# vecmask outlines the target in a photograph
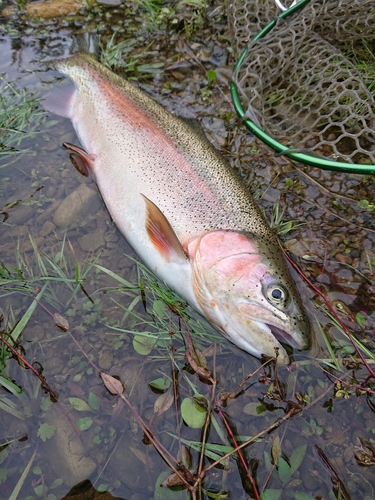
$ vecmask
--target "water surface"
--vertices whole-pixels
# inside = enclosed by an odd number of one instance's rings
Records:
[[[357,203],[364,199],[373,202],[374,179],[306,169],[276,157],[248,135],[234,115],[226,82],[209,83],[207,72],[235,62],[230,57],[216,66],[211,54],[229,44],[225,17],[218,11],[190,32],[150,21],[145,10],[131,6],[116,11],[100,8],[89,22],[103,27],[105,44],[115,27],[123,26],[129,45],[127,74],[170,110],[200,119],[210,139],[227,155],[265,211],[269,220],[275,217],[276,202],[294,228],[280,235],[285,247],[316,289],[312,289],[294,274],[313,326],[315,339],[311,352],[294,354],[290,367],[258,369],[261,362],[235,348],[189,308],[176,306],[177,299],[143,267],[113,224],[92,182],[77,173],[61,143],[79,143],[68,119],[38,114],[37,135],[19,144],[24,153],[0,156],[0,204],[6,217],[0,228],[0,259],[3,264],[0,294],[1,330],[5,339],[18,328],[22,331],[15,345],[24,358],[36,368],[58,400],[56,404],[31,370],[2,353],[0,396],[0,498],[63,498],[73,486],[88,478],[96,488],[123,499],[187,498],[187,492],[160,488],[170,469],[143,433],[145,423],[173,459],[196,473],[202,430],[185,424],[181,416],[183,401],[203,396],[203,411],[212,402],[213,408],[203,467],[207,467],[224,448],[259,435],[258,439],[245,448],[240,459],[236,455],[206,473],[200,498],[257,498],[251,484],[253,479],[263,499],[373,498],[375,452],[373,382],[346,336],[341,334],[316,288],[325,296],[343,323],[369,350],[362,355],[373,364],[375,232],[374,213]],[[84,18],[79,16],[72,21],[4,22],[0,43],[0,71],[5,82],[42,98],[61,81],[42,61],[66,54]],[[189,367],[184,353],[193,345],[206,354],[208,365],[218,382],[213,398],[213,386]],[[126,387],[127,403],[107,392],[99,376],[99,370],[118,376]],[[15,385],[7,390],[4,381],[8,377]],[[173,310],[164,304],[167,293]],[[233,392],[228,401],[219,395]],[[24,328],[17,325],[27,314]],[[175,19],[184,20],[181,8]]]

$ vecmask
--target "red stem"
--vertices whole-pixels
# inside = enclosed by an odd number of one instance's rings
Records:
[[[0,333],[0,341],[3,342],[16,358],[22,362],[26,367],[32,371],[34,375],[38,377],[44,390],[46,390],[50,395],[52,401],[57,403],[57,396],[52,390],[47,383],[44,377],[14,348],[10,343],[5,340]]]
[[[366,367],[369,373],[371,378],[375,378],[375,373],[369,365],[356,344],[353,339],[352,335],[337,315],[334,309],[325,296],[304,274],[295,263],[283,249],[284,254],[290,263],[302,278],[312,289],[316,293],[321,297],[329,310],[335,319],[341,327],[348,337],[365,367]]]
[[[245,459],[240,449],[235,436],[232,430],[222,409],[220,409],[219,414],[221,417],[235,448],[237,448],[237,453],[242,464],[246,472],[248,478],[252,486],[253,492],[256,500],[260,500],[260,496],[257,487],[256,483],[249,469]]]

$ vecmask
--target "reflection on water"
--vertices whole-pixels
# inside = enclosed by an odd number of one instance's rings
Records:
[[[53,403],[35,373],[0,351],[0,500],[8,499],[18,486],[22,491],[13,498],[112,498],[95,493],[87,481],[78,489],[73,486],[89,478],[96,491],[110,491],[113,497],[132,499],[187,498],[187,493],[160,488],[170,470],[141,428],[145,422],[171,462],[182,470],[207,470],[203,484],[202,498],[256,498],[254,491],[266,489],[271,498],[373,498],[374,471],[374,407],[371,381],[360,389],[368,374],[348,340],[337,330],[334,320],[322,312],[323,302],[315,292],[299,281],[299,287],[313,322],[317,342],[311,353],[296,353],[294,365],[277,370],[261,369],[240,386],[241,381],[260,366],[259,361],[233,347],[189,309],[183,309],[168,290],[132,259],[136,257],[112,223],[93,183],[75,172],[61,143],[78,143],[69,121],[51,116],[40,125],[40,135],[21,144],[32,153],[1,157],[0,203],[8,218],[0,227],[1,288],[0,292],[1,332],[5,340],[12,334],[14,345],[57,395],[58,403]],[[150,32],[138,20],[132,31],[140,36],[133,57],[146,47],[145,61],[163,62],[167,68],[176,63],[175,50],[186,64],[176,64],[170,72],[158,70],[141,80],[143,86],[173,110],[187,106],[203,121],[210,137],[231,153],[231,160],[254,192],[264,192],[261,202],[270,218],[277,199],[286,207],[284,218],[303,225],[285,234],[285,245],[309,279],[324,293],[348,328],[365,344],[364,358],[372,360],[374,312],[374,217],[370,207],[359,200],[373,200],[374,180],[316,171],[300,170],[258,148],[233,118],[226,85],[210,88],[199,66],[193,65],[176,31],[168,31],[171,43],[165,43],[165,33]],[[16,87],[46,95],[58,75],[41,64],[40,59],[63,53],[72,42],[68,26],[61,25],[57,35],[35,37],[36,24],[29,26],[25,37],[3,35],[0,39],[0,73]],[[199,465],[201,427],[187,426],[180,417],[190,403],[203,413],[214,404],[203,463]],[[203,353],[219,384],[215,387],[191,368],[184,356],[193,344]],[[206,52],[223,43],[209,31],[196,33],[190,43],[207,70],[212,67]],[[110,394],[104,387],[98,371],[118,376],[125,386],[126,401]],[[208,466],[235,445],[259,434],[259,438],[247,446],[237,461],[233,456],[210,470]],[[218,18],[214,29],[226,36],[225,18]]]

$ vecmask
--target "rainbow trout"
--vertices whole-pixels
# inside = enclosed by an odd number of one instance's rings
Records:
[[[110,214],[118,228],[145,263],[151,269],[237,346],[257,357],[278,355],[278,363],[288,363],[288,356],[280,341],[300,350],[310,347],[310,325],[277,241],[251,196],[229,165],[209,142],[202,131],[169,112],[142,91],[104,67],[90,55],[81,53],[55,63],[55,68],[70,78],[74,85],[47,99],[45,108],[70,119],[83,147],[65,144],[71,151],[71,159],[80,172],[94,178]]]

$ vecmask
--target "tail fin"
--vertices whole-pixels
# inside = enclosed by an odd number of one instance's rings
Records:
[[[69,45],[64,44],[51,54],[45,55],[41,61],[42,64],[51,69],[55,69],[55,63],[61,60],[70,58],[80,52],[92,54],[98,61],[101,50],[100,37],[98,34],[87,33],[73,37]]]
[[[100,36],[95,33],[87,33],[78,35],[73,39],[73,43],[71,48],[72,50],[72,55],[78,52],[82,52],[91,54],[99,58],[100,50],[101,49],[100,42]]]

